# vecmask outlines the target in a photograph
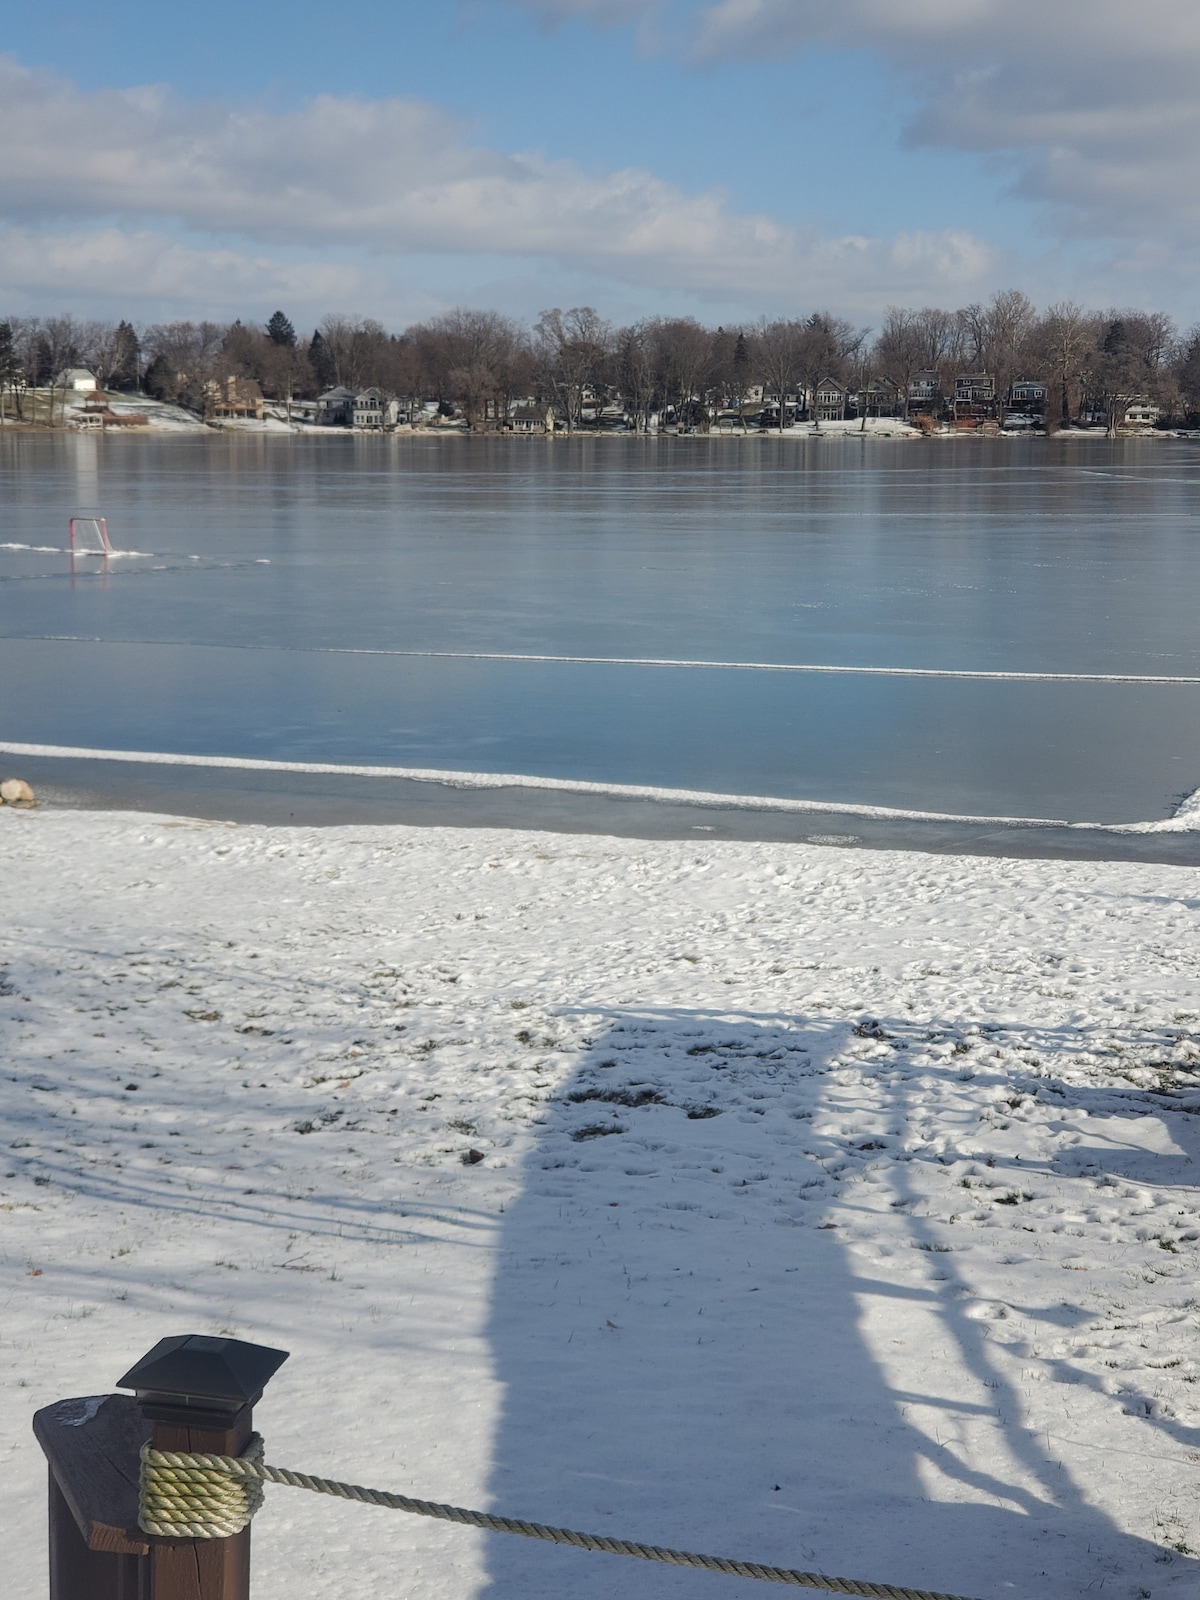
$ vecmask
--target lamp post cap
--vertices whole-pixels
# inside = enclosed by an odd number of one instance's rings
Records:
[[[118,1386],[161,1397],[193,1398],[202,1401],[231,1403],[238,1406],[256,1401],[268,1381],[288,1357],[288,1352],[230,1338],[192,1334],[163,1338],[118,1381]]]

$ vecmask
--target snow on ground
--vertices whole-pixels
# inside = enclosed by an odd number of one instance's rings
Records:
[[[208,421],[207,426],[219,431],[256,434],[294,434],[297,430],[297,426],[285,419],[269,413],[260,418],[215,418]]]
[[[410,828],[277,829],[1,809],[5,896],[0,1194],[2,1484],[13,1600],[44,1594],[43,1465],[28,1424],[38,1405],[101,1391],[163,1334],[224,1332],[293,1351],[256,1413],[272,1461],[417,1494],[649,1541],[990,1598],[1194,1594],[1200,1540],[1200,1220],[1193,1158],[1200,1136],[1200,875],[1184,868],[933,857],[804,845],[672,842]],[[255,1599],[535,1600],[764,1595],[763,1586],[546,1547],[272,1488],[255,1527]]]
[[[120,394],[109,398],[110,408],[115,415],[128,417],[143,416],[146,420],[145,427],[152,431],[172,433],[203,431],[206,425],[193,412],[172,403],[157,401],[148,396]]]

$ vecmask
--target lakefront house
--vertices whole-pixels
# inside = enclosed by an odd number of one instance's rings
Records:
[[[222,380],[214,380],[206,385],[206,414],[214,419],[225,419],[262,420],[264,412],[264,397],[260,384],[254,379],[231,375]]]
[[[821,380],[814,388],[811,401],[811,418],[818,423],[840,421],[845,420],[848,396],[846,390],[834,380],[826,378]]]

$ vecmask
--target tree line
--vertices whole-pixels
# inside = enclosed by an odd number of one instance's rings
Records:
[[[879,329],[862,328],[825,311],[794,318],[765,318],[740,328],[709,327],[692,317],[655,317],[616,327],[589,307],[545,310],[531,327],[493,311],[459,308],[394,333],[374,319],[330,315],[306,338],[280,310],[265,324],[179,321],[145,326],[78,319],[71,316],[13,318],[0,322],[0,392],[20,397],[24,389],[50,386],[64,369],[84,365],[108,391],[137,391],[202,412],[213,384],[234,376],[257,380],[267,397],[289,404],[339,386],[431,400],[475,426],[524,398],[552,405],[568,427],[579,427],[591,406],[615,396],[637,426],[664,412],[685,423],[701,423],[719,406],[742,409],[750,395],[772,398],[783,417],[788,396],[810,394],[823,382],[857,392],[872,384],[890,386],[904,415],[918,374],[935,374],[946,394],[960,374],[988,374],[1002,399],[1016,380],[1038,381],[1047,387],[1046,417],[1050,424],[1075,418],[1088,406],[1114,413],[1135,396],[1157,403],[1166,418],[1182,420],[1200,417],[1200,327],[1183,332],[1163,313],[1134,310],[1090,311],[1068,301],[1040,310],[1021,292],[1008,289],[986,302],[952,310],[888,308]]]

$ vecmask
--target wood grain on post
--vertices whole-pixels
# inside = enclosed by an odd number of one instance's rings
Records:
[[[247,1526],[240,1534],[224,1539],[180,1540],[150,1537],[151,1600],[249,1600],[251,1528]],[[241,1455],[252,1434],[252,1407],[247,1405],[219,1422],[215,1418],[202,1426],[192,1421],[169,1421],[160,1414],[153,1416],[151,1444],[159,1450]]]

